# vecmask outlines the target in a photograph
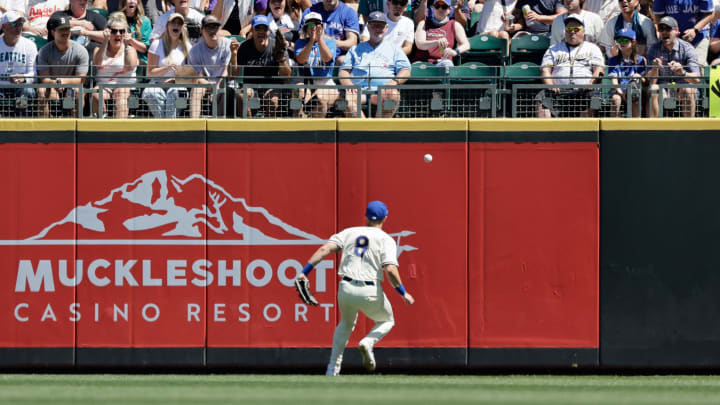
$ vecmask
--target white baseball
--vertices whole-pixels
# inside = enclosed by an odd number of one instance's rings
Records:
[[[424,157],[424,161],[427,163],[431,162],[433,160],[433,156],[430,154],[425,154]]]

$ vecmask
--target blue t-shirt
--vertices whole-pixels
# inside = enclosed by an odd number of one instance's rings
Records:
[[[679,37],[682,37],[683,32],[694,27],[697,22],[701,19],[703,14],[712,13],[714,8],[712,0],[655,0],[653,6],[653,12],[658,15],[669,16],[673,17],[677,21],[679,29]],[[696,45],[703,39],[709,36],[709,31],[707,26],[698,33],[692,43],[692,45]]]
[[[632,79],[632,75],[637,73],[642,76],[645,76],[647,72],[647,63],[645,58],[641,55],[637,55],[637,62],[634,63],[623,59],[618,55],[609,59],[608,64],[609,69],[608,76],[614,76],[618,78],[618,82],[623,85],[629,83]]]
[[[336,44],[334,39],[330,38],[322,38],[327,45],[333,55],[332,61],[324,62],[321,57],[318,43],[313,44],[312,49],[304,66],[308,68],[310,76],[317,77],[332,77],[335,60]],[[297,56],[307,44],[307,40],[303,39],[300,39],[295,42],[295,59]]]
[[[401,70],[411,68],[410,62],[401,48],[388,41],[383,41],[377,47],[373,48],[369,42],[363,42],[350,48],[345,58],[341,67],[342,70],[351,70],[352,82],[356,85],[361,85],[363,89],[376,90],[377,87],[385,84],[392,80]]]
[[[711,24],[711,26],[709,32],[709,36],[712,38],[720,38],[720,20],[718,20]]]
[[[322,2],[316,4],[305,10],[301,22],[301,27],[304,23],[305,16],[310,12],[316,12],[322,15],[325,26],[325,34],[337,40],[343,40],[347,39],[347,33],[352,32],[356,34],[359,41],[359,24],[357,12],[341,1],[340,0],[337,7],[331,12],[327,12],[324,8]],[[338,46],[336,49],[336,56],[343,54],[343,50]]]

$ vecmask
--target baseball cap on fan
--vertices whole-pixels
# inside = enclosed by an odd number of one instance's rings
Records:
[[[388,210],[386,206],[383,202],[379,201],[373,201],[368,204],[366,211],[366,216],[369,220],[378,221],[383,219],[389,214]]]
[[[567,14],[564,18],[564,23],[567,25],[569,21],[576,21],[581,25],[584,27],[584,20],[582,16],[578,14]]]
[[[25,18],[14,10],[11,10],[7,12],[0,18],[0,25],[9,23],[13,23],[19,20],[23,21],[24,23],[25,19]]]

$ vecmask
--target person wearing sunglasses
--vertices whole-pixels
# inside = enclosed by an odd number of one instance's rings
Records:
[[[678,25],[678,37],[684,41],[688,42],[695,48],[698,64],[702,66],[706,66],[709,46],[709,25],[713,19],[713,13],[714,9],[713,0],[654,0],[653,8],[656,24],[660,25],[660,21],[663,17],[668,16],[674,18]]]
[[[464,29],[458,21],[449,19],[450,9],[449,3],[444,0],[437,0],[433,3],[434,13],[432,18],[423,21],[418,24],[415,34],[415,40],[417,49],[413,58],[413,62],[422,62],[439,63],[446,66],[452,64],[452,60],[461,53],[465,52],[471,48]]]
[[[387,20],[388,30],[383,40],[392,42],[403,50],[407,56],[411,53],[414,41],[414,35],[415,27],[413,21],[409,18],[403,15],[408,4],[408,0],[388,0],[386,3],[386,9],[385,13]],[[361,35],[361,41],[365,41],[369,40],[370,34],[366,24]]]
[[[657,117],[659,113],[659,84],[668,83],[686,83],[695,84],[700,82],[700,72],[697,53],[694,47],[689,43],[679,38],[680,33],[678,23],[673,17],[665,16],[658,22],[658,30],[661,40],[648,49],[647,60],[651,62],[648,74],[651,84],[651,98],[650,102],[651,112],[651,117]],[[681,107],[682,115],[686,117],[694,117],[695,111],[696,88],[687,88],[677,89],[677,98]],[[670,90],[664,87],[664,97],[672,96]]]
[[[576,14],[581,16],[584,22],[585,41],[596,43],[604,27],[603,22],[598,14],[584,10],[583,7],[585,0],[563,0],[563,4],[567,10],[566,16]],[[551,46],[564,40],[565,26],[564,22],[566,18],[556,18],[553,22],[551,28],[551,33],[550,42]]]
[[[641,96],[641,91],[646,79],[645,76],[647,72],[646,59],[637,52],[636,34],[632,29],[624,28],[616,32],[615,39],[616,45],[619,50],[619,54],[609,59],[608,64],[608,76],[615,87],[611,98],[613,115],[616,117],[621,117],[625,115],[621,112],[622,103],[631,103],[632,117],[640,117],[639,101]],[[632,89],[633,94],[628,99],[629,89]]]
[[[301,38],[296,41],[295,48],[295,59],[298,64],[305,67],[302,75],[312,77],[312,85],[335,86],[333,78],[333,68],[335,60],[335,40],[324,35],[324,28],[321,15],[317,13],[310,13],[306,16],[305,23],[302,29]],[[331,88],[319,88],[315,89],[300,89],[300,96],[307,104],[315,100],[311,114],[313,118],[325,118],[329,107],[337,100],[339,93],[337,89]],[[299,112],[300,116],[305,112]]]
[[[549,86],[556,85],[571,85],[563,88],[554,87],[541,91],[536,98],[537,113],[539,117],[564,116],[592,116],[592,111],[589,107],[593,89],[573,86],[592,84],[599,80],[604,68],[604,58],[602,52],[596,44],[585,41],[584,21],[580,15],[576,14],[565,15],[565,39],[549,48],[544,54],[541,65],[541,72],[544,84]],[[553,100],[552,109],[544,103],[547,96]]]
[[[129,43],[129,38],[125,35],[130,31],[123,11],[110,14],[108,21],[108,27],[104,32],[105,39],[101,45],[94,50],[93,63],[97,68],[96,84],[130,84],[135,82],[136,70],[138,63],[137,51]],[[103,102],[107,105],[113,105],[114,118],[128,118],[128,106],[127,102],[130,94],[131,86],[114,88],[102,87]],[[100,92],[92,93],[93,114],[99,113]],[[97,85],[95,89],[101,89]]]
[[[608,58],[618,55],[619,49],[614,39],[615,33],[622,29],[632,29],[636,35],[636,40],[637,54],[645,56],[649,47],[653,45],[658,41],[655,26],[653,20],[638,11],[639,5],[639,0],[619,0],[617,1],[621,8],[621,13],[610,20],[601,33],[598,42],[601,48],[605,51]]]
[[[0,19],[3,33],[0,39],[0,84],[15,84],[32,83],[35,73],[35,62],[37,51],[35,44],[30,40],[21,35],[25,18],[14,10],[9,10]],[[15,88],[8,88],[0,89],[0,98],[11,99],[25,98],[26,103],[15,103],[15,116],[24,116],[28,115],[27,103],[32,102],[36,94],[33,88],[20,85]]]
[[[413,0],[411,8],[413,13],[413,19],[416,25],[422,21],[431,18],[435,16],[434,6],[434,0]],[[464,27],[465,27],[470,19],[470,9],[468,6],[468,0],[447,0],[447,4],[450,6],[451,12],[449,15],[449,19],[454,19]]]
[[[305,9],[301,23],[302,26],[306,17],[310,12],[320,13],[325,24],[325,35],[334,38],[337,46],[336,55],[336,65],[342,64],[343,59],[350,48],[358,43],[360,33],[358,15],[356,11],[340,0],[323,0],[314,4],[311,8]]]

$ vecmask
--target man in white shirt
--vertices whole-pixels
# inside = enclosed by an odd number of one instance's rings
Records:
[[[565,85],[592,84],[599,79],[604,67],[604,60],[601,49],[593,43],[585,41],[584,22],[580,14],[569,14],[564,17],[565,29],[565,40],[550,47],[543,56],[541,71],[544,83],[548,85],[561,84]],[[581,116],[591,116],[593,112],[589,109],[590,95],[587,88],[552,88],[540,92],[537,98],[537,112],[539,117],[550,117],[557,114],[554,102],[552,111],[544,103],[547,94],[556,100],[559,104],[570,103],[574,106],[584,108],[580,112]]]
[[[621,12],[619,4],[617,0],[587,0],[582,8],[587,11],[593,12],[599,15],[604,24],[607,24],[608,21],[617,15]]]
[[[12,10],[5,13],[0,20],[2,26],[3,34],[0,38],[0,84],[16,84],[31,83],[35,75],[35,62],[37,54],[37,50],[34,43],[21,35],[25,18],[16,11]],[[27,115],[27,106],[35,97],[35,90],[29,87],[19,86],[18,87],[0,89],[0,98],[6,98],[15,99],[15,114],[23,116]]]
[[[595,13],[581,9],[586,0],[564,0],[563,3],[567,10],[567,15],[580,15],[584,21],[585,41],[596,43],[603,29],[603,23],[600,17]],[[565,16],[554,19],[551,29],[551,46],[564,40],[565,36]]]
[[[387,22],[388,30],[383,40],[385,42],[391,42],[402,48],[406,55],[410,55],[414,41],[414,22],[409,18],[402,15],[407,7],[407,0],[387,0]],[[361,36],[361,41],[368,41],[370,37],[367,24],[366,23]]]
[[[359,310],[375,322],[375,326],[360,342],[358,347],[363,357],[364,368],[372,372],[376,366],[373,350],[374,345],[388,333],[394,325],[392,306],[382,288],[383,275],[387,274],[390,282],[406,304],[410,305],[414,304],[414,298],[405,290],[398,271],[397,248],[395,241],[382,230],[388,214],[387,206],[380,201],[373,201],[368,204],[366,211],[367,225],[348,228],[333,236],[311,256],[309,261],[297,278],[304,281],[312,269],[328,255],[342,251],[342,257],[337,274],[342,277],[338,289],[338,307],[341,317],[334,334],[330,360],[327,368],[326,376],[339,376],[344,350],[355,325]]]

